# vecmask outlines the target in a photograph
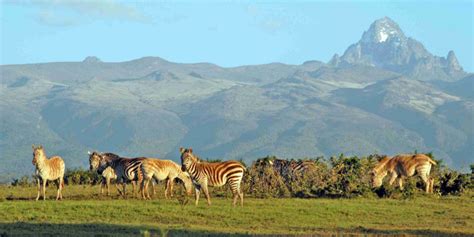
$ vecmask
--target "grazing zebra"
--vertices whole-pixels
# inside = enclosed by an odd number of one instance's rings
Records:
[[[122,184],[122,191],[117,187],[119,194],[126,198],[126,184],[128,181],[132,181],[133,192],[134,196],[137,184],[142,181],[143,175],[142,177],[141,166],[142,162],[145,158],[144,157],[134,158],[124,158],[112,153],[101,153],[96,156],[90,157],[91,170],[96,170],[101,174],[107,167],[111,167],[114,171],[117,177],[117,181]]]
[[[105,169],[100,173],[97,169],[97,173],[103,177],[100,189],[100,193],[103,194],[103,190],[104,186],[106,187],[107,191],[107,196],[111,195],[110,194],[110,182],[111,180],[115,180],[117,179],[117,175],[115,173],[114,169],[110,167],[108,167]],[[96,152],[95,151],[93,152],[88,151],[89,157],[90,170],[93,171],[93,161],[99,159],[95,159],[93,158],[99,156],[100,155]]]
[[[230,161],[210,163],[201,161],[194,155],[191,148],[188,149],[180,148],[182,168],[182,170],[189,173],[195,186],[196,198],[195,205],[198,205],[199,198],[201,189],[202,189],[207,199],[208,205],[211,205],[210,197],[208,190],[208,186],[214,186],[219,187],[228,183],[233,193],[233,205],[235,206],[239,196],[241,206],[243,206],[243,193],[240,189],[244,171],[247,169],[238,161]]]
[[[182,171],[179,165],[174,162],[170,160],[163,160],[147,158],[143,160],[141,168],[143,174],[143,178],[140,190],[142,194],[143,199],[151,199],[151,198],[148,192],[148,185],[151,179],[153,178],[157,180],[163,180],[167,179],[167,182],[165,192],[165,198],[172,197],[173,195],[173,186],[175,178],[180,179],[184,184],[184,186],[188,195],[192,194],[192,181],[188,174]]]
[[[403,155],[398,155],[392,158],[386,157],[379,161],[370,173],[371,177],[371,182],[373,187],[380,187],[382,183],[385,176],[389,175],[390,179],[389,181],[389,185],[392,185],[398,177],[399,188],[403,190],[403,178],[412,176],[416,174],[421,177],[421,178],[425,184],[425,193],[432,193],[434,180],[430,176],[430,172],[432,165],[436,165],[436,162],[429,157],[423,154],[401,154]]]
[[[37,190],[38,190],[37,194],[36,201],[38,201],[40,197],[41,189],[42,188],[43,194],[43,200],[46,200],[45,190],[46,188],[46,184],[48,180],[57,180],[57,187],[58,185],[56,200],[59,200],[63,198],[62,194],[62,190],[64,187],[64,180],[65,164],[62,158],[58,156],[54,156],[49,159],[47,159],[45,152],[42,146],[34,147],[36,146],[32,145],[33,151],[33,158],[32,162],[36,168]],[[41,186],[41,180],[42,182],[42,187]]]

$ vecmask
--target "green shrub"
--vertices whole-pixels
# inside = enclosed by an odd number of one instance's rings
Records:
[[[18,186],[25,187],[30,186],[36,181],[32,178],[29,178],[31,177],[24,175],[26,176],[23,176],[18,179],[13,179],[13,181],[11,183],[12,186]]]
[[[102,178],[102,177],[95,172],[93,172],[79,168],[75,169],[67,169],[65,173],[65,184],[79,184],[83,185],[88,184],[96,184],[101,182]]]

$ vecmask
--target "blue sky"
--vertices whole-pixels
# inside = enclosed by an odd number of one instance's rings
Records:
[[[438,56],[446,56],[449,50],[453,49],[465,70],[473,72],[473,13],[473,1],[395,1],[304,1],[224,2],[213,1],[201,2],[182,2],[118,1],[107,0],[103,1],[19,0],[2,0],[1,5],[1,55],[0,64],[16,64],[59,61],[81,61],[87,56],[97,56],[103,61],[113,62],[130,60],[146,56],[158,56],[174,62],[209,62],[224,66],[233,66],[277,62],[300,64],[308,60],[328,61],[334,53],[342,54],[349,45],[358,41],[363,33],[374,20],[387,16],[398,23],[406,35],[422,42],[429,51]]]

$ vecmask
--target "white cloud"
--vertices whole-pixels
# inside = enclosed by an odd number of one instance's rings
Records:
[[[55,26],[65,26],[79,24],[85,22],[104,19],[109,20],[121,20],[145,23],[151,23],[151,18],[133,6],[125,4],[121,2],[110,0],[26,0],[8,0],[3,3],[14,5],[17,5],[25,7],[34,7],[39,9],[36,19],[40,23]]]

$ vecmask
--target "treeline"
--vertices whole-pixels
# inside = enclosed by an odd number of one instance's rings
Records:
[[[339,155],[341,156],[328,158],[320,157],[312,159],[290,160],[290,162],[297,162],[302,161],[308,166],[303,172],[289,168],[286,173],[276,169],[270,162],[277,160],[277,157],[270,156],[256,160],[248,167],[243,182],[243,189],[246,196],[261,198],[273,197],[277,198],[288,197],[311,198],[320,197],[343,198],[376,196],[380,197],[401,198],[411,197],[418,193],[423,193],[423,184],[420,178],[416,176],[404,180],[404,190],[400,191],[395,184],[391,188],[385,183],[381,188],[373,189],[370,185],[370,178],[369,173],[381,156],[373,155],[363,157]],[[445,166],[441,160],[437,160],[430,154],[426,154],[433,158],[439,164],[432,167],[431,176],[435,179],[434,192],[440,195],[459,195],[470,189],[474,189],[474,163],[471,167],[471,173],[461,173]],[[93,172],[78,168],[80,169],[68,169],[65,174],[65,184],[93,185],[102,183],[102,177]],[[12,186],[30,186],[34,184],[34,177],[25,176],[12,181]],[[232,196],[227,186],[219,188],[212,188],[212,196]],[[220,160],[207,160],[212,163]]]

